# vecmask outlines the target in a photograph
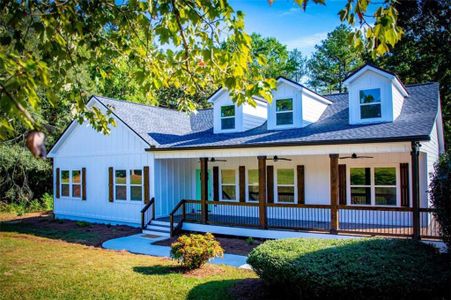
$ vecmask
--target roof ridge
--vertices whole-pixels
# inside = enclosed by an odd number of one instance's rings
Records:
[[[101,101],[98,97],[103,98],[111,101],[115,101],[121,103],[127,103],[131,104],[145,107],[149,108],[153,108],[167,110],[174,112],[185,114],[184,112],[169,108],[165,107],[158,106],[147,104],[134,102],[127,100],[116,99],[108,97],[103,96],[93,95],[94,98]]]

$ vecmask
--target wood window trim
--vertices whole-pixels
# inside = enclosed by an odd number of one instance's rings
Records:
[[[239,202],[239,194],[238,169],[236,168],[220,168],[219,171],[219,184],[220,188],[219,193],[220,194],[219,197],[220,201],[229,202]],[[235,175],[235,184],[223,184],[222,179],[222,171],[225,170],[233,170]],[[235,199],[223,199],[223,186],[231,186],[234,185],[235,187]]]
[[[294,204],[298,203],[297,188],[298,190],[297,181],[297,177],[296,166],[294,165],[292,166],[282,166],[278,167],[274,166],[274,203],[279,204]],[[294,198],[293,202],[281,201],[279,201],[278,192],[279,184],[278,183],[278,171],[281,170],[292,170],[294,175],[293,176],[293,180],[294,184],[292,185],[280,185],[281,186],[293,187],[294,197]]]
[[[380,207],[401,207],[400,190],[400,163],[381,164],[373,163],[371,164],[346,164],[346,182],[347,186],[346,188],[347,200],[346,202],[348,206],[357,206]],[[351,168],[370,168],[370,190],[371,204],[351,204]],[[396,186],[386,186],[384,185],[376,186],[375,183],[374,168],[395,168]],[[396,188],[396,205],[379,205],[375,203],[375,187],[387,187]],[[359,187],[362,185],[354,185]]]

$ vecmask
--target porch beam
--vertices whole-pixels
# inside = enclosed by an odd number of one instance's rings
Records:
[[[420,214],[419,210],[420,206],[419,169],[419,155],[420,151],[419,150],[421,146],[419,142],[412,142],[411,146],[412,148],[411,155],[412,177],[412,205],[413,211],[412,215],[413,235],[413,239],[420,240]]]
[[[260,227],[264,229],[267,229],[267,225],[266,202],[266,161],[267,157],[265,156],[257,156],[258,161],[259,195],[258,200],[259,198],[259,219]]]
[[[203,157],[201,158],[200,159],[200,170],[201,192],[201,222],[205,225],[208,221],[208,207],[207,203],[208,197],[208,159],[207,157]]]
[[[337,234],[339,226],[338,221],[338,208],[339,186],[338,188],[339,182],[338,180],[339,176],[339,169],[338,164],[339,154],[329,154],[330,160],[330,183],[331,215],[331,225],[330,232],[333,234]]]

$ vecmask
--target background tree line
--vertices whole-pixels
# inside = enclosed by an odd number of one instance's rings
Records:
[[[407,84],[434,81],[440,82],[441,97],[447,145],[451,142],[450,65],[449,35],[450,11],[446,0],[424,0],[422,1],[400,1],[395,4],[399,12],[398,23],[404,30],[405,34],[395,47],[384,55],[377,58],[373,56],[364,43],[357,49],[353,43],[354,37],[352,28],[346,25],[340,25],[318,44],[310,57],[306,57],[298,49],[290,50],[273,37],[264,37],[255,33],[250,35],[250,58],[247,64],[249,74],[256,74],[269,80],[278,76],[284,76],[292,80],[300,82],[322,94],[346,92],[342,82],[349,72],[366,62],[370,62],[398,74],[403,82]],[[70,111],[74,110],[73,94],[81,91],[73,83],[84,86],[83,93],[88,95],[95,94],[136,102],[148,103],[188,111],[195,109],[208,107],[207,98],[219,86],[214,77],[204,74],[198,78],[199,88],[194,90],[192,86],[186,86],[181,79],[168,85],[162,85],[150,95],[143,81],[150,80],[139,63],[133,58],[134,52],[130,51],[128,55],[119,55],[116,51],[107,52],[96,60],[90,59],[80,60],[75,69],[64,72],[64,80],[54,82],[62,87],[53,97],[59,99],[57,107],[44,102],[33,117],[46,119],[47,145],[52,145],[72,119]],[[29,200],[39,198],[46,192],[51,192],[51,165],[49,161],[35,161],[29,152],[24,150],[25,133],[29,129],[20,122],[15,122],[14,126],[16,135],[0,144],[0,200],[9,202]],[[32,35],[22,46],[27,51],[34,51],[45,57],[50,53],[39,48],[38,35]],[[217,47],[220,51],[234,53],[240,45],[236,40],[227,40]],[[136,36],[129,37],[130,49],[138,49],[146,32],[136,32]],[[85,45],[77,48],[80,58],[90,54]],[[50,64],[50,68],[55,68],[57,74],[64,66]],[[18,34],[36,29],[23,27]],[[118,39],[116,32],[112,31],[111,36],[105,38]],[[150,44],[144,51],[156,51]],[[0,34],[3,44],[7,36]],[[37,93],[46,94],[45,88]],[[189,88],[192,92],[186,93]]]

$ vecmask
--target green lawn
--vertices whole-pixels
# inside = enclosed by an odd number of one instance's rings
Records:
[[[14,216],[0,213],[0,299],[163,299],[231,299],[230,288],[236,284],[241,284],[257,277],[254,272],[225,266],[207,265],[207,268],[195,274],[183,274],[175,263],[168,259],[107,250],[96,246],[106,239],[131,234],[137,229],[122,226],[88,225],[70,221],[55,221],[46,216],[30,215],[21,220]]]
[[[224,266],[209,265],[210,275],[197,277],[182,274],[173,262],[166,259],[114,251],[23,234],[10,232],[0,232],[0,299],[53,299],[57,298],[72,299],[140,299],[144,298],[153,299],[230,299],[229,288],[243,279],[256,277],[253,272]]]

